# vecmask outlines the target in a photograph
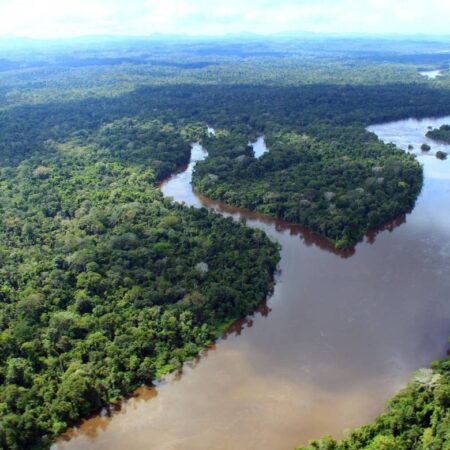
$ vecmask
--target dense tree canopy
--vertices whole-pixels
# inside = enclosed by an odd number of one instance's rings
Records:
[[[420,189],[422,180],[420,167],[413,157],[397,150],[393,147],[382,144],[369,135],[361,137],[351,128],[342,129],[340,140],[329,142],[296,133],[278,132],[267,133],[266,137],[270,150],[259,159],[255,159],[248,148],[237,143],[229,145],[229,138],[220,136],[208,138],[208,147],[212,156],[197,166],[194,179],[195,186],[206,195],[235,205],[282,218],[290,222],[298,223],[324,236],[339,248],[349,248],[369,229],[373,228],[411,208]],[[236,153],[242,153],[244,158],[238,157]],[[225,151],[228,145],[232,152]]]
[[[412,380],[406,388],[389,401],[387,412],[383,413],[371,424],[360,428],[352,432],[349,436],[338,442],[329,437],[317,441],[313,441],[304,446],[300,446],[297,450],[442,450],[450,448],[450,358],[434,363],[433,369],[422,369],[416,373]]]
[[[438,129],[434,129],[427,132],[426,136],[434,140],[446,143],[450,143],[450,125],[444,124]]]
[[[251,311],[269,291],[278,258],[277,247],[264,234],[211,213],[170,203],[156,187],[156,183],[189,161],[190,143],[200,140],[211,154],[195,171],[194,185],[207,195],[305,225],[341,247],[351,246],[366,230],[412,207],[421,185],[421,171],[416,161],[364,130],[369,123],[450,113],[450,91],[446,75],[433,82],[417,74],[418,64],[430,64],[429,59],[417,56],[406,61],[393,51],[387,60],[375,50],[360,49],[350,56],[342,55],[340,44],[324,55],[316,42],[310,55],[299,45],[241,45],[194,43],[188,52],[176,44],[144,46],[132,42],[123,47],[94,51],[50,49],[0,55],[0,449],[46,448],[55,436],[76,420],[143,383],[148,383],[195,355],[232,320]],[[434,386],[421,390],[422,405],[447,405],[445,394],[448,366],[441,364]],[[270,152],[255,160],[248,142],[264,132]],[[426,414],[427,436],[434,438],[443,429],[430,423]],[[217,130],[216,136],[206,135],[207,122]],[[440,54],[437,62],[444,65],[450,57]]]
[[[190,149],[184,136],[189,130],[176,130],[173,125],[152,121],[146,122],[124,118],[101,126],[97,130],[73,132],[67,140],[48,139],[39,143],[39,152],[31,150],[14,166],[15,155],[4,153],[0,176],[0,194],[2,213],[0,218],[1,254],[0,290],[0,448],[17,449],[45,446],[72,422],[143,383],[148,383],[192,357],[221,332],[227,323],[252,311],[269,291],[278,256],[276,246],[261,233],[214,214],[170,203],[153,184],[188,160]]]

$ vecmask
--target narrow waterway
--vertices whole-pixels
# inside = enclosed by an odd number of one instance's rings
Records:
[[[386,400],[405,385],[414,371],[445,355],[450,324],[450,161],[439,161],[433,153],[444,146],[433,143],[429,154],[422,154],[419,149],[428,127],[450,122],[449,117],[441,119],[407,120],[369,127],[384,141],[394,143],[405,150],[412,144],[425,171],[424,187],[413,212],[372,233],[357,245],[355,252],[344,254],[333,251],[324,241],[296,227],[283,222],[233,208],[207,199],[193,192],[190,182],[194,163],[207,155],[198,143],[193,146],[191,164],[181,173],[175,175],[161,187],[164,194],[194,207],[204,206],[235,218],[245,217],[249,226],[262,229],[282,246],[280,268],[273,294],[254,315],[239,322],[213,347],[204,351],[196,361],[185,365],[181,373],[169,376],[152,388],[141,388],[115,411],[107,410],[67,433],[54,446],[54,450],[243,449],[292,449],[295,445],[325,434],[341,436],[344,430],[370,421],[381,411]]]
[[[268,149],[265,142],[264,136],[259,136],[256,141],[252,142],[248,142],[253,148],[255,158],[260,158],[262,155],[268,151]]]
[[[442,70],[429,70],[427,71],[419,71],[419,74],[426,77],[430,79],[435,79],[440,75],[442,74]]]

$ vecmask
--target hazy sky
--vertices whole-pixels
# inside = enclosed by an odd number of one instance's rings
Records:
[[[270,33],[292,31],[309,31],[339,33],[356,32],[361,33],[410,33],[449,34],[450,0],[255,0],[0,0],[0,36],[22,36],[44,38],[71,37],[85,35],[147,35],[155,32],[216,35],[246,31],[256,33]]]

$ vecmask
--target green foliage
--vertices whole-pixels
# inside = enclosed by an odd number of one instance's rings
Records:
[[[446,143],[450,143],[450,125],[444,124],[439,129],[435,129],[431,130],[426,133],[426,136],[434,140]]]
[[[69,55],[42,49],[24,60],[15,51],[0,62],[0,449],[46,448],[55,436],[80,417],[177,367],[217,336],[227,323],[250,312],[269,291],[278,257],[277,248],[264,234],[210,213],[169,203],[154,185],[189,160],[190,142],[203,141],[211,156],[195,172],[194,184],[210,196],[306,225],[341,247],[352,245],[364,231],[411,207],[421,184],[420,168],[412,158],[380,143],[363,129],[368,123],[449,113],[450,93],[445,75],[436,83],[418,76],[415,65],[399,64],[392,52],[393,63],[385,64],[386,55],[373,50],[345,58],[305,56],[303,45],[277,44],[224,46],[218,43],[194,43],[187,51],[178,46],[153,42],[147,45],[132,44],[126,58],[116,47],[84,53],[79,47]],[[449,417],[435,413],[420,438],[430,449],[444,441]],[[422,406],[436,398],[444,411],[449,406],[444,374],[437,385],[422,392]],[[271,151],[256,161],[248,141],[264,132]],[[383,431],[370,448],[388,448],[398,437]],[[206,135],[206,122],[217,130],[216,137]],[[338,444],[328,439],[320,448],[335,449]],[[333,55],[341,55],[341,44],[333,46]],[[439,63],[449,58],[442,52]],[[407,418],[404,429],[413,423]]]
[[[158,122],[142,123],[125,119],[59,142],[49,139],[41,144],[39,153],[28,155],[15,167],[2,171],[0,178],[1,215],[0,220],[1,289],[0,316],[0,448],[19,449],[48,445],[55,436],[76,420],[143,383],[148,383],[192,357],[217,335],[221,325],[251,312],[268,292],[278,258],[277,247],[262,234],[214,214],[169,203],[154,185],[156,173],[163,177],[161,161],[166,161],[170,171],[189,154],[189,147],[172,125],[164,125]],[[208,273],[201,273],[194,267],[201,262],[207,264]]]
[[[266,138],[270,151],[255,160],[252,149],[244,146],[248,139],[248,131],[235,129],[232,135],[219,135],[205,139],[211,157],[197,165],[193,179],[195,187],[207,196],[241,207],[278,217],[290,222],[297,223],[325,237],[339,248],[351,247],[370,229],[381,225],[385,222],[412,208],[422,184],[422,175],[420,166],[413,157],[389,145],[382,144],[371,134],[360,129],[359,125],[338,126],[316,125],[302,128],[304,133],[280,130],[272,124],[265,128]]]
[[[379,416],[372,424],[364,426],[354,431],[348,436],[338,442],[328,437],[318,441],[312,441],[308,445],[298,447],[297,450],[444,450],[450,448],[450,358],[433,363],[433,369],[423,369],[417,372],[413,379],[405,389],[389,401],[387,411]]]

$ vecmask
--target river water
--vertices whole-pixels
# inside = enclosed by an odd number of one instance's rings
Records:
[[[252,142],[248,142],[253,148],[255,158],[260,158],[262,155],[268,151],[264,138],[264,136],[259,136],[256,141]]]
[[[449,117],[441,119],[407,120],[369,127],[382,139],[405,149],[411,143],[424,167],[425,179],[424,187],[413,211],[369,235],[350,253],[335,252],[321,239],[297,227],[253,213],[238,210],[207,199],[193,192],[190,182],[194,163],[207,155],[198,143],[193,146],[191,164],[182,172],[173,176],[161,187],[164,194],[196,207],[203,206],[234,217],[245,217],[249,226],[262,229],[282,246],[280,267],[273,294],[254,314],[235,324],[225,336],[193,362],[185,364],[181,373],[168,376],[153,388],[141,388],[131,398],[72,429],[53,446],[53,450],[244,449],[292,449],[295,445],[325,434],[341,437],[344,430],[370,421],[382,410],[386,400],[406,384],[414,371],[445,355],[450,325],[450,162],[438,160],[433,153],[444,146],[432,143],[430,154],[422,154],[419,149],[428,127],[450,122]]]
[[[428,71],[419,71],[419,74],[426,77],[430,79],[435,79],[440,75],[442,74],[442,70],[430,70]]]

